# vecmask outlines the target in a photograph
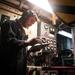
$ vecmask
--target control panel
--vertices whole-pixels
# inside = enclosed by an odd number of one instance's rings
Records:
[[[40,36],[43,42],[44,43],[48,43],[50,44],[46,47],[45,47],[44,51],[45,49],[45,51],[56,52],[57,48],[57,44],[55,43],[57,43],[56,38],[56,28],[50,24],[49,24],[42,22],[41,25],[41,29]]]
[[[53,57],[57,57],[58,56],[57,51],[57,46],[56,33],[57,31],[55,27],[50,24],[49,24],[42,22],[41,22],[40,26],[39,30],[40,28],[40,37],[39,35],[40,39],[42,39],[43,44],[44,43],[48,43],[49,45],[45,47],[40,51],[42,52],[38,52],[37,56],[35,60],[36,63],[35,64],[37,66],[51,66],[51,62],[52,64],[51,60]],[[39,60],[37,61],[37,58]],[[38,62],[40,62],[38,63],[36,62]]]

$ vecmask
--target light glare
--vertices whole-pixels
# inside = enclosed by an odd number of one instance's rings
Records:
[[[65,31],[62,30],[57,33],[64,36],[65,36],[69,38],[72,38],[72,34],[69,33]]]
[[[32,3],[45,10],[51,13],[52,13],[52,10],[48,1],[49,0],[27,0]]]

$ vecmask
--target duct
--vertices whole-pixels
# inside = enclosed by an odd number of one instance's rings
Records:
[[[24,2],[20,1],[22,2],[20,2],[16,0],[6,0],[6,1],[15,5],[19,6],[20,9],[25,8],[25,9],[29,9],[29,6],[25,5]]]
[[[0,3],[0,8],[6,10],[10,12],[12,12],[19,15],[22,15],[22,12],[16,9],[4,4]]]

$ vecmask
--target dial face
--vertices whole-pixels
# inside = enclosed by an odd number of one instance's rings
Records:
[[[49,28],[47,24],[45,24],[44,27],[46,30]]]
[[[47,43],[50,43],[50,39],[47,39]]]
[[[49,31],[51,34],[55,34],[55,29],[53,27],[49,27]]]
[[[42,42],[45,43],[46,43],[46,38],[42,38]]]

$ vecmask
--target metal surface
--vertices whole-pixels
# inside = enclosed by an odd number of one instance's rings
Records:
[[[74,27],[75,27],[75,0],[48,0],[54,12],[58,17],[59,19],[63,21],[63,22],[69,26]]]

